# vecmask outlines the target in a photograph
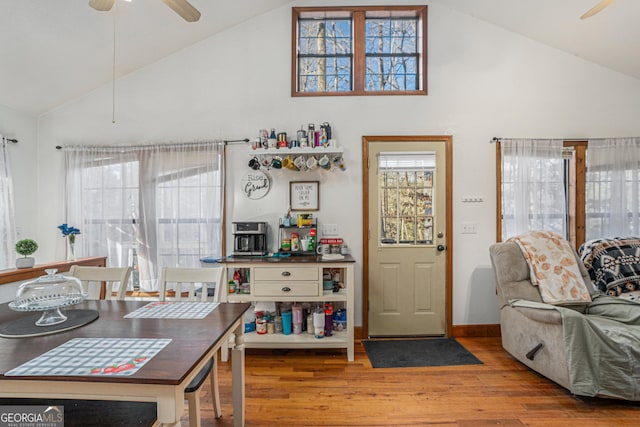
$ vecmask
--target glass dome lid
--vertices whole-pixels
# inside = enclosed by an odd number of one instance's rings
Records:
[[[58,309],[77,304],[81,302],[87,297],[83,290],[80,280],[74,277],[57,274],[57,269],[48,269],[44,271],[48,274],[34,280],[25,282],[19,286],[14,301],[9,303],[9,307],[16,311],[44,311],[43,315],[35,324],[39,326],[49,326],[64,322],[68,318]]]

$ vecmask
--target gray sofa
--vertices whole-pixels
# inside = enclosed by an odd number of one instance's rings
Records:
[[[537,372],[578,395],[612,397],[636,401],[640,400],[640,328],[640,304],[606,296],[592,286],[587,272],[582,263],[578,262],[581,273],[592,295],[593,303],[574,306],[554,306],[544,303],[537,288],[531,284],[528,265],[517,243],[509,242],[492,244],[489,251],[496,281],[499,302],[502,343],[504,349],[521,362]]]

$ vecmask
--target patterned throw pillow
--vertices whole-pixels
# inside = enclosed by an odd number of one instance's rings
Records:
[[[640,290],[640,237],[617,237],[609,239],[597,239],[586,242],[578,249],[583,262],[595,287],[608,295],[615,296]]]

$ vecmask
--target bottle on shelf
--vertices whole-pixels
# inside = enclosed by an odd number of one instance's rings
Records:
[[[314,313],[310,312],[307,316],[307,330],[308,334],[313,335],[315,333],[313,320],[314,316]]]
[[[315,148],[315,125],[311,122],[308,126],[307,134],[308,146]]]
[[[299,234],[296,232],[292,232],[291,235],[291,250],[292,252],[296,252],[300,250],[300,245]]]
[[[298,304],[293,304],[292,309],[292,321],[293,327],[292,327],[294,335],[295,334],[300,334],[302,331],[302,305]]]
[[[327,338],[328,337],[332,336],[333,310],[333,305],[330,303],[325,303],[324,306],[325,319],[324,330],[324,334]]]
[[[317,233],[315,228],[312,228],[309,232],[309,236],[308,251],[313,252],[315,252],[316,248],[316,235]]]
[[[287,311],[282,313],[283,334],[286,335],[290,335],[292,332],[292,315],[291,311]]]
[[[271,130],[268,139],[268,147],[271,148],[277,148],[277,138],[275,132],[275,128],[271,128]]]
[[[324,311],[321,306],[317,305],[315,309],[313,316],[314,336],[319,339],[324,338],[325,326],[325,315]]]

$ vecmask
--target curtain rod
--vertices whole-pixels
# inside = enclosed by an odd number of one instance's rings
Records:
[[[246,143],[250,142],[250,140],[246,138],[245,139],[231,140],[223,140],[223,142],[226,146],[227,145],[231,143]],[[63,148],[61,145],[59,145],[55,146],[56,149],[59,150]]]
[[[18,142],[18,140],[16,139],[14,139],[2,137],[3,141],[11,142],[12,143],[17,144]]]
[[[620,137],[598,138],[512,138],[494,137],[488,142],[493,143],[500,141],[504,139],[532,139],[537,140],[535,139],[556,140],[560,140],[569,142],[576,141],[593,141],[598,140],[598,141],[606,139],[636,139],[640,138],[640,137]]]
[[[517,138],[512,137],[508,138],[498,137],[494,137],[488,142],[493,143],[504,140],[521,139],[542,140],[552,140],[573,141],[579,141],[588,140],[588,138],[577,139],[573,138],[530,138],[532,137],[524,138]]]
[[[249,139],[247,138],[243,139],[239,139],[223,140],[222,142],[226,143],[225,144],[225,145],[232,144],[246,143],[249,142]],[[56,145],[56,150],[62,150],[62,145]],[[14,140],[12,141],[19,142],[15,140]]]
[[[227,145],[230,144],[234,144],[247,143],[251,141],[247,138],[244,139],[230,140],[226,140],[222,141]]]

